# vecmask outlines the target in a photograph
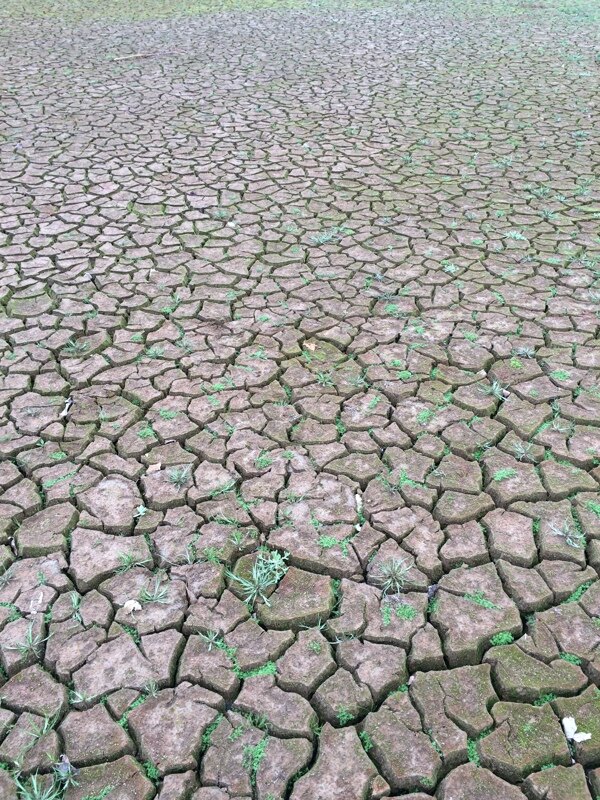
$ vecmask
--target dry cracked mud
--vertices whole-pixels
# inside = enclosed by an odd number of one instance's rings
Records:
[[[218,0],[7,0],[0,11],[2,69],[0,284],[0,795],[3,800],[425,800],[595,800],[600,796],[600,369],[599,8],[587,0],[270,1]]]

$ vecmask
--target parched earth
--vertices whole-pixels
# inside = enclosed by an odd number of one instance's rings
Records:
[[[0,797],[4,800],[340,800],[593,800],[600,796],[600,370],[599,7],[584,1],[265,2],[182,0],[8,0],[0,12],[1,123],[0,343]]]

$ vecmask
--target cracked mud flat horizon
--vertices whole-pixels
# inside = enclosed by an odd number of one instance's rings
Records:
[[[0,633],[0,797],[5,800],[370,800],[383,797],[449,800],[596,800],[600,795],[600,325],[599,9],[587,2],[221,2],[167,0],[34,2],[10,0],[2,14],[1,222]]]

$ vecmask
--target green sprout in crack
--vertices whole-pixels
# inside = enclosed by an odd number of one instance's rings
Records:
[[[406,584],[409,572],[413,567],[408,558],[391,558],[381,563],[377,571],[373,573],[372,577],[381,588],[384,597],[402,592]]]
[[[79,623],[83,622],[80,608],[82,599],[80,595],[75,591],[71,591],[69,594],[69,599],[71,604],[72,610],[71,616],[73,620]]]
[[[34,634],[34,621],[32,620],[29,625],[22,640],[11,645],[5,645],[5,649],[18,652],[22,656],[32,656],[36,659],[39,659],[42,645],[50,638],[51,634],[44,638],[41,633]]]
[[[320,233],[312,235],[311,238],[312,243],[316,245],[321,245],[339,241],[341,239],[354,233],[353,229],[343,226],[335,226],[326,230],[325,230]]]
[[[316,379],[318,384],[324,387],[333,387],[334,385],[333,377],[331,372],[316,372]]]
[[[499,610],[499,606],[487,599],[482,591],[478,591],[473,593],[467,593],[463,595],[464,599],[474,603],[486,609],[491,610]]]
[[[267,469],[272,465],[273,461],[272,459],[266,450],[261,450],[259,454],[256,458],[254,462],[255,467],[260,470]]]
[[[493,646],[498,646],[511,644],[514,640],[513,634],[507,631],[497,633],[490,638],[490,644]]]
[[[484,386],[484,385],[478,383],[477,389],[480,393],[486,395],[490,395],[494,397],[499,400],[505,400],[505,390],[500,381],[494,380],[491,385]]]
[[[586,545],[586,538],[583,532],[567,521],[559,528],[556,524],[553,523],[549,526],[552,533],[565,539],[567,545],[576,549],[585,549]]]
[[[178,416],[178,412],[174,410],[166,409],[160,409],[158,413],[161,419],[169,421],[174,419]]]
[[[247,578],[240,576],[229,570],[225,573],[229,579],[238,584],[245,603],[252,608],[259,598],[268,606],[270,605],[266,592],[271,588],[275,587],[287,572],[288,568],[286,564],[289,554],[285,551],[283,555],[277,551],[260,550],[252,567],[251,576]]]
[[[519,347],[513,348],[512,352],[514,356],[531,359],[535,357],[536,352],[534,348],[529,346],[521,346]]]
[[[243,757],[242,766],[248,773],[250,778],[250,782],[253,787],[256,786],[257,774],[261,763],[265,756],[265,752],[269,741],[267,735],[255,745],[245,745],[243,752]]]
[[[530,442],[526,443],[519,441],[514,443],[512,448],[515,458],[519,461],[525,461],[529,460],[534,461],[535,459],[531,452],[534,444]]]
[[[338,711],[336,716],[339,723],[342,726],[346,725],[351,722],[355,718],[352,714],[345,706],[341,706]]]
[[[190,464],[185,466],[170,468],[167,473],[168,482],[172,484],[178,489],[182,489],[189,482],[191,475],[191,468]]]
[[[65,787],[59,782],[54,779],[50,784],[44,776],[41,776],[36,773],[26,778],[22,776],[18,771],[13,777],[15,786],[18,792],[19,800],[61,800],[63,793]]]
[[[425,426],[435,417],[435,413],[433,410],[425,408],[417,414],[416,419],[420,425]]]
[[[153,345],[153,346],[146,348],[143,353],[143,357],[150,359],[156,359],[161,358],[164,354],[164,348],[158,345]]]
[[[77,357],[83,355],[88,349],[88,344],[85,342],[77,342],[72,339],[70,339],[63,348],[63,353],[68,356]]]
[[[143,426],[139,429],[137,434],[139,438],[143,439],[143,440],[156,438],[156,435],[150,422],[145,422]]]
[[[10,581],[14,579],[14,577],[12,569],[12,565],[5,569],[4,571],[0,576],[0,590],[4,588],[8,585]]]
[[[566,652],[562,652],[558,655],[560,659],[572,664],[576,666],[580,666],[583,660],[578,656],[572,653]]]
[[[220,649],[218,645],[221,645],[223,641],[221,635],[217,631],[211,630],[207,630],[206,632],[198,634],[199,638],[207,644],[207,650],[210,652],[214,647]]]
[[[496,471],[491,479],[496,482],[500,482],[516,477],[518,473],[514,468],[503,468]]]
[[[168,586],[163,585],[161,577],[155,577],[153,581],[148,581],[146,585],[142,588],[139,594],[139,600],[142,605],[153,603],[166,604],[169,602],[168,598],[169,590]]]
[[[120,564],[114,571],[117,575],[123,574],[134,568],[147,566],[148,560],[144,558],[140,558],[134,554],[128,553],[119,553],[118,557]]]
[[[591,500],[586,503],[586,509],[592,513],[600,519],[600,502]]]
[[[221,486],[216,488],[210,492],[210,499],[215,499],[227,493],[235,488],[236,482],[234,479],[232,479]]]
[[[359,737],[364,750],[367,754],[371,750],[373,746],[373,742],[369,734],[365,731],[361,731],[359,734]]]

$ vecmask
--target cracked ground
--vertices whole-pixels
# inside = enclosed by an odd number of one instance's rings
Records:
[[[0,796],[5,800],[369,800],[385,797],[449,800],[595,800],[600,794],[600,255],[598,7],[583,0],[524,2],[269,2],[9,0],[0,12],[2,42],[0,348]]]

